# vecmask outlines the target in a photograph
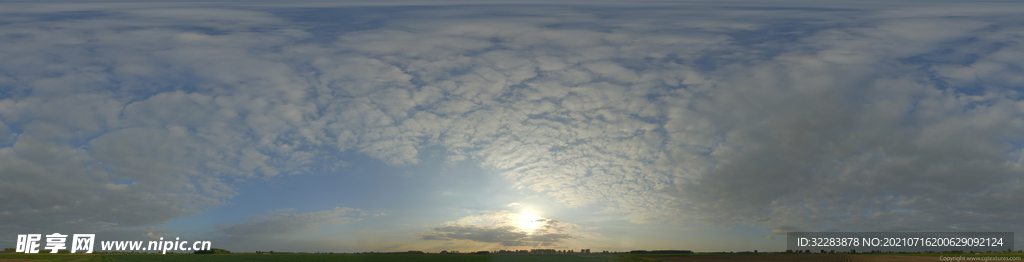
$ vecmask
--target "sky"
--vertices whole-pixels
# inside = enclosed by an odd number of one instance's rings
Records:
[[[1015,232],[1019,243],[1024,232],[1024,100],[1024,4],[1018,2],[824,1],[475,2],[471,1],[378,2],[354,1],[258,2],[96,1],[14,2],[0,4],[0,247],[14,247],[17,234],[97,234],[97,241],[172,238],[212,241],[214,247],[235,251],[360,252],[528,249],[784,251],[786,231],[889,232]]]

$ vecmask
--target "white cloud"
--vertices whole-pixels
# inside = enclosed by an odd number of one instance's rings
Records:
[[[974,14],[950,18],[951,9],[884,11],[863,7],[810,11],[757,11],[719,6],[616,10],[516,6],[501,10],[509,15],[482,20],[475,17],[495,11],[481,6],[403,11],[404,16],[362,31],[317,33],[304,24],[250,8],[224,9],[129,8],[101,12],[96,16],[49,21],[36,10],[3,19],[0,74],[0,183],[4,219],[26,229],[81,218],[98,227],[153,225],[219,205],[237,193],[232,180],[303,173],[320,159],[347,151],[358,152],[393,165],[415,165],[426,146],[444,146],[449,161],[472,160],[498,172],[514,186],[549,195],[569,207],[596,205],[634,221],[694,221],[714,223],[751,223],[778,229],[799,225],[806,228],[942,230],[954,224],[960,229],[1012,228],[1024,209],[1011,207],[1024,196],[1019,180],[1024,107],[1020,99],[1020,22],[999,9],[973,8]],[[554,234],[550,239],[485,238],[508,230],[500,225],[455,225],[440,226],[429,238],[524,244],[553,243],[568,237]],[[223,230],[252,232],[263,223],[281,223],[291,231],[343,220],[336,211],[326,213],[277,214]],[[315,34],[329,34],[327,43],[311,41]],[[56,195],[27,188],[43,188],[63,193]]]

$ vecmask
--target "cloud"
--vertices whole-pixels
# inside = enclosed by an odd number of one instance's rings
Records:
[[[235,182],[307,174],[346,152],[357,152],[396,166],[420,164],[422,150],[435,145],[444,148],[449,162],[468,160],[496,171],[514,187],[550,196],[566,207],[596,206],[637,223],[660,221],[758,225],[774,229],[911,230],[1016,230],[1024,209],[1014,207],[1024,199],[1024,186],[1019,185],[1024,138],[1024,108],[1020,93],[1020,20],[1002,8],[972,8],[970,14],[954,16],[956,3],[921,11],[903,6],[749,10],[762,4],[739,6],[687,5],[633,9],[532,6],[393,9],[392,17],[361,30],[324,32],[310,22],[287,18],[282,10],[245,8],[182,9],[142,5],[113,10],[78,5],[86,13],[55,19],[45,9],[7,9],[0,32],[0,87],[0,207],[4,231],[61,227],[79,219],[97,229],[146,226],[209,210],[238,194]],[[516,232],[510,225],[459,223],[437,227],[422,238],[540,246],[570,238],[569,229],[554,229],[544,237]],[[256,234],[274,222],[291,231],[345,220],[334,212],[291,215],[283,213],[224,229],[230,235]],[[553,229],[566,224],[550,220]]]
[[[224,234],[228,237],[237,238],[242,238],[258,236],[276,236],[309,232],[323,225],[330,224],[341,224],[359,221],[366,214],[358,209],[337,207],[332,210],[319,211],[296,214],[290,213],[293,210],[281,210],[273,211],[266,215],[259,215],[251,217],[248,222],[240,224],[218,226],[218,231]]]
[[[554,245],[568,239],[580,238],[572,233],[580,229],[579,226],[551,219],[536,217],[530,217],[505,211],[477,216],[468,216],[435,228],[430,231],[421,233],[419,237],[423,240],[433,241],[437,240],[441,241],[462,240],[484,243],[496,243],[506,247],[519,246],[529,246],[533,247]],[[529,230],[522,228],[524,223],[529,225]]]

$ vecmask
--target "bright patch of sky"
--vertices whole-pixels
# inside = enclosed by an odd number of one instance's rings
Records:
[[[784,250],[786,231],[1022,231],[1024,128],[1024,15],[1024,5],[1011,2],[877,2],[869,4],[812,1],[758,2],[535,3],[213,2],[0,2],[0,179],[0,245],[13,246],[17,233],[96,233],[100,240],[146,240],[177,236],[212,242],[229,250],[333,251],[478,250],[547,248],[580,250],[687,249],[702,251]]]

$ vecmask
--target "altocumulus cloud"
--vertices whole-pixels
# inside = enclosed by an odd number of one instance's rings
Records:
[[[449,161],[471,160],[498,171],[515,186],[548,195],[570,207],[598,205],[635,222],[666,221],[751,224],[779,229],[901,230],[1017,230],[1024,215],[1024,187],[1019,183],[1024,139],[1024,104],[1021,100],[1022,23],[1018,4],[939,4],[928,7],[893,5],[884,7],[842,6],[761,9],[757,4],[615,7],[531,6],[474,6],[374,9],[387,17],[350,31],[319,31],[316,22],[294,20],[289,8],[230,6],[188,9],[158,4],[120,6],[4,4],[0,33],[0,173],[0,230],[114,229],[153,225],[218,206],[237,194],[235,182],[250,179],[275,179],[333,168],[340,152],[359,152],[392,165],[418,164],[420,150],[431,145],[445,147]],[[518,245],[556,242],[569,235],[554,234],[547,240],[510,235],[508,226],[450,224],[423,234],[423,239],[460,239]],[[295,217],[310,224],[341,221],[332,210]],[[246,225],[290,221],[291,216],[279,214],[247,224],[223,228],[224,233],[245,232]]]

